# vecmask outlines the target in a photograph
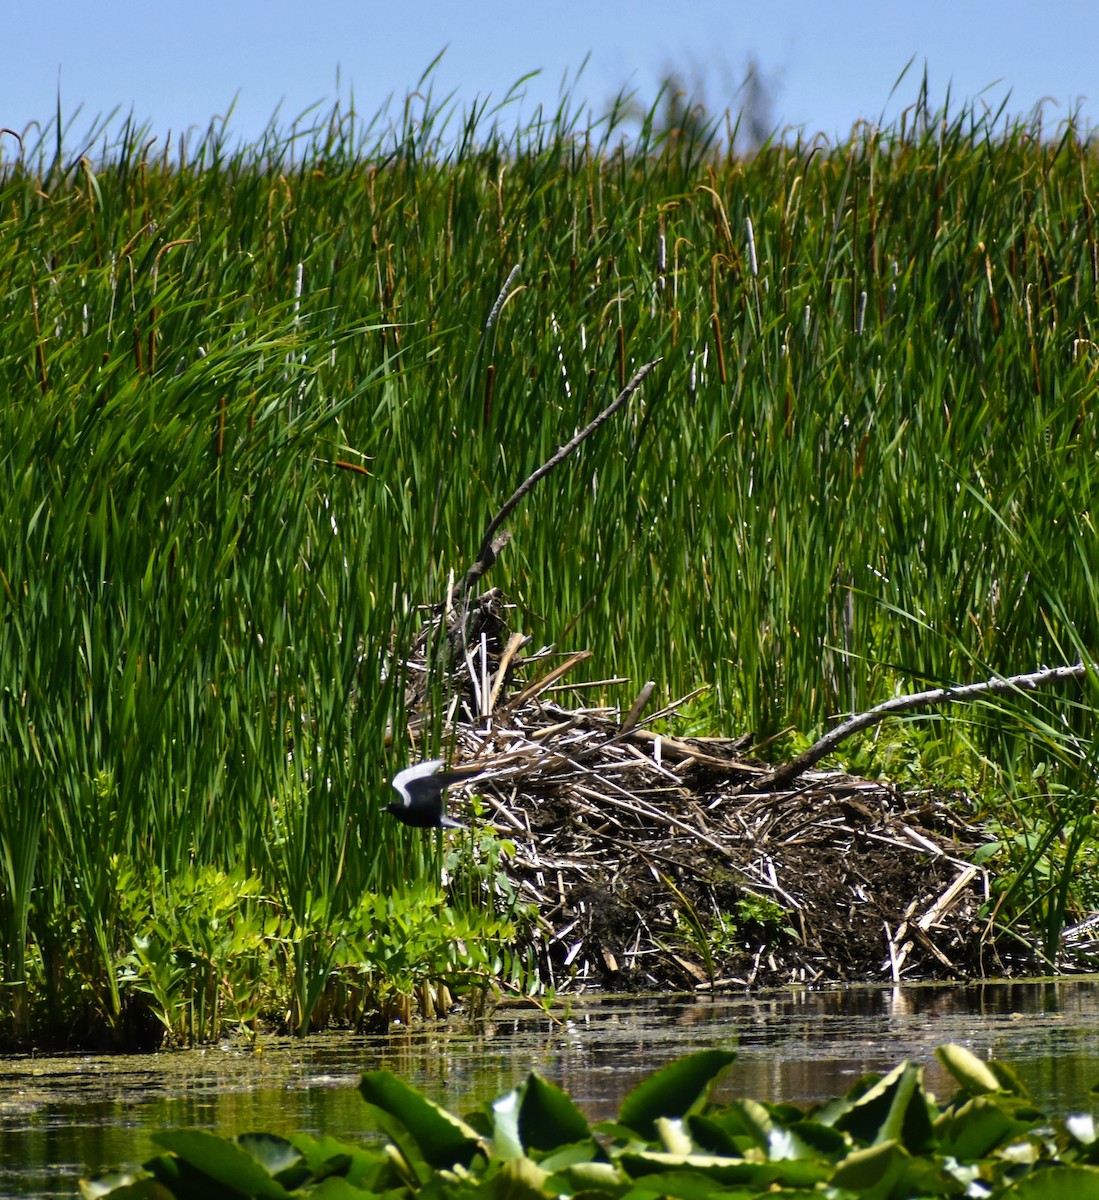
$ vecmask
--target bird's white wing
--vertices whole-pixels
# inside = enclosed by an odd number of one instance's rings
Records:
[[[406,808],[412,803],[412,796],[409,788],[419,781],[434,775],[445,765],[443,759],[425,761],[406,768],[398,773],[392,780],[392,786],[400,795]]]

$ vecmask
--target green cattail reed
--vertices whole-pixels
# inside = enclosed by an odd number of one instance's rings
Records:
[[[39,388],[44,395],[48,392],[48,381],[47,377],[45,353],[40,324],[37,292],[33,281],[30,286],[31,306],[33,323],[35,358]]]
[[[491,569],[526,634],[593,652],[592,672],[656,679],[668,697],[711,684],[710,732],[820,730],[835,714],[926,683],[1010,673],[1099,647],[1098,571],[1086,447],[1096,442],[1096,145],[1080,135],[1043,147],[1028,124],[917,118],[834,145],[775,142],[750,159],[675,138],[620,150],[604,129],[544,122],[506,136],[471,117],[458,148],[437,140],[446,121],[416,100],[409,125],[347,141],[341,119],[230,152],[221,128],[165,157],[132,125],[89,167],[59,178],[53,137],[0,164],[5,337],[0,347],[0,528],[6,529],[0,592],[0,842],[11,848],[20,899],[0,906],[3,980],[26,979],[20,1022],[46,1021],[50,996],[62,1031],[92,1003],[120,1030],[133,975],[162,995],[167,1024],[181,1040],[244,1020],[248,994],[307,1025],[394,993],[384,965],[350,981],[348,962],[379,962],[387,927],[414,913],[460,924],[471,958],[456,966],[426,944],[403,988],[427,1006],[493,961],[520,962],[474,883],[444,911],[438,852],[384,822],[385,780],[415,752],[444,748],[454,696],[433,678],[425,727],[407,730],[405,663],[427,606],[441,602],[500,503],[629,378],[629,362],[664,356],[643,396],[512,514],[514,544]],[[1051,702],[1040,730],[991,709],[897,732],[905,769],[1002,789],[1056,749],[1059,795],[1087,793],[1086,747],[1095,707],[1087,690]],[[186,913],[217,914],[247,942],[186,988],[170,970],[172,955],[201,954]],[[851,748],[856,769],[886,769],[883,738]]]
[[[624,328],[620,323],[616,329],[616,350],[617,378],[619,391],[625,388],[627,371],[626,350],[626,337]]]
[[[727,382],[724,345],[720,315],[715,309],[712,314],[712,327],[719,382],[724,386]]]
[[[984,261],[984,271],[987,284],[991,316],[994,332],[998,333],[1000,329],[1000,312],[993,283],[992,263],[982,241],[978,246]]]
[[[1031,373],[1032,380],[1035,393],[1041,394],[1041,381],[1039,359],[1034,326],[1034,316],[1032,302],[1032,292],[1036,290],[1036,284],[1027,283],[1023,297],[1026,316],[1026,328],[1029,345]]]
[[[496,370],[495,364],[489,364],[486,369],[486,373],[483,408],[483,426],[486,430],[490,426]]]
[[[217,419],[215,441],[215,458],[220,460],[223,454],[224,448],[225,431],[226,409],[226,400],[224,396],[220,396],[218,400],[217,413]]]
[[[1099,248],[1097,244],[1095,225],[1095,210],[1088,190],[1083,157],[1080,161],[1081,183],[1081,188],[1083,195],[1087,234],[1088,258],[1091,271],[1091,280],[1093,289],[1099,292]]]

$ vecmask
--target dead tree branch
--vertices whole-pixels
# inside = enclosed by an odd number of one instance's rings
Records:
[[[754,788],[781,790],[790,786],[793,781],[817,763],[848,737],[881,721],[891,715],[915,709],[969,701],[988,695],[1000,695],[1033,690],[1039,687],[1081,677],[1096,667],[1081,662],[1070,666],[1043,669],[1035,672],[1007,677],[996,677],[982,682],[934,689],[892,698],[852,717],[827,733],[800,756],[753,782]]]
[[[662,359],[657,358],[640,367],[612,403],[558,450],[518,487],[491,520],[485,532],[476,558],[461,581],[455,587],[455,600],[463,597],[492,564],[503,543],[494,539],[498,529],[516,507],[548,473],[568,457],[628,401],[648,374]]]

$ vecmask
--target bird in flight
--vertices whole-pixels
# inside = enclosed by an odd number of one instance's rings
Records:
[[[439,828],[462,829],[467,827],[445,815],[443,809],[443,793],[449,786],[462,780],[464,776],[442,770],[446,763],[441,759],[422,762],[400,771],[392,781],[392,786],[402,799],[387,804],[386,810],[404,824],[419,828]]]

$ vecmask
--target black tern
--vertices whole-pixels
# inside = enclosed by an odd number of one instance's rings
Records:
[[[389,803],[385,809],[404,824],[419,828],[439,828],[462,829],[467,827],[445,815],[443,811],[443,793],[446,788],[462,780],[464,776],[442,770],[445,765],[444,760],[429,760],[399,771],[392,781],[392,786],[402,799]]]

